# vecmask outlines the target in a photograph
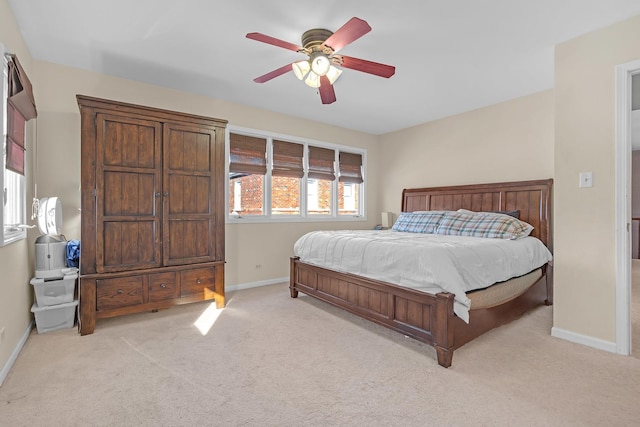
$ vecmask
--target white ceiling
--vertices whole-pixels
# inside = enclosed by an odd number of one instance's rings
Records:
[[[98,1],[76,0],[8,0],[32,56],[37,59],[177,89],[375,134],[382,134],[554,87],[554,45],[640,13],[640,0],[407,0],[401,1],[365,0],[247,0],[225,1],[199,0],[120,0]],[[366,20],[373,30],[341,50],[342,54],[396,66],[396,76],[386,79],[347,69],[335,84],[337,103],[322,105],[316,90],[297,80],[291,71],[264,84],[253,83],[254,78],[306,56],[299,53],[247,39],[245,33],[258,32],[299,45],[301,34],[308,29],[320,27],[335,31],[353,16]]]

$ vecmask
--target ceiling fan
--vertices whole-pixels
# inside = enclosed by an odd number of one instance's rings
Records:
[[[263,83],[288,72],[293,70],[297,78],[304,81],[308,85],[318,89],[323,104],[330,104],[336,101],[333,84],[342,71],[340,67],[347,68],[387,78],[395,74],[395,67],[375,62],[337,54],[339,50],[371,31],[371,28],[365,20],[353,17],[334,33],[326,29],[311,29],[302,33],[302,47],[270,36],[255,32],[246,34],[247,38],[302,53],[306,54],[309,59],[288,64],[254,79],[258,83]]]

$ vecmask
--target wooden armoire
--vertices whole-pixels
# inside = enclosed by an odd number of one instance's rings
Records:
[[[79,95],[77,99],[81,115],[81,241],[79,303],[79,330],[82,335],[92,334],[97,319],[144,311],[153,311],[177,304],[214,299],[218,308],[224,307],[224,144],[226,121]]]

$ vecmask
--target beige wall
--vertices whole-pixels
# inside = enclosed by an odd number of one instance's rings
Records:
[[[381,136],[381,157],[385,159],[385,171],[382,183],[381,207],[383,211],[392,211],[397,215],[401,207],[401,193],[403,188],[553,178],[553,126],[554,104],[553,91],[550,90],[454,116]]]
[[[616,295],[615,242],[615,65],[640,59],[640,16],[609,27],[583,36],[557,46],[555,57],[555,140],[555,289],[554,326],[560,329],[615,343]],[[580,171],[593,171],[593,188],[578,188],[578,178]]]
[[[0,329],[5,328],[5,338],[0,344],[0,373],[28,328],[32,317],[30,310],[32,303],[32,292],[29,282],[31,275],[31,256],[34,238],[30,235],[28,239],[13,243],[5,247],[0,247]],[[31,57],[21,36],[11,10],[5,0],[0,0],[0,42],[4,44],[7,51],[16,54],[28,75],[33,81],[33,70]],[[27,158],[27,186],[31,188],[31,160]],[[32,148],[29,138],[33,122],[29,122],[27,137],[27,150]],[[28,191],[27,200],[31,200],[32,192]]]

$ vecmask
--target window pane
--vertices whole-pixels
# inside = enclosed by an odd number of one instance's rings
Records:
[[[307,210],[310,215],[331,215],[332,185],[332,180],[308,179],[307,196]]]
[[[300,179],[282,176],[272,176],[272,215],[300,215]]]
[[[12,171],[5,170],[4,179],[4,224],[5,238],[9,238],[12,233],[23,233],[22,229],[16,227],[17,225],[25,223],[24,190],[24,177]]]
[[[0,135],[2,139],[0,145],[3,149],[0,161],[0,217],[3,221],[3,227],[0,231],[0,246],[22,239],[26,238],[26,230],[17,226],[26,223],[26,207],[25,200],[26,196],[25,185],[25,179],[23,175],[6,169],[7,161],[13,162],[17,170],[24,170],[23,151],[25,132],[25,121],[19,114],[8,116],[8,109],[11,105],[7,102],[8,84],[8,68],[2,43],[0,46],[0,60],[3,66],[2,81],[0,88],[0,106],[1,112],[0,119]],[[7,145],[7,141],[10,137],[15,142],[19,141],[20,145],[11,143]]]
[[[264,185],[263,187],[264,176],[255,174],[236,176],[239,175],[231,172],[229,182],[229,196],[228,201],[230,214],[243,216],[256,215],[264,215]]]
[[[359,205],[360,207],[360,184],[343,182],[339,182],[338,190],[339,212],[340,215],[360,215]]]

